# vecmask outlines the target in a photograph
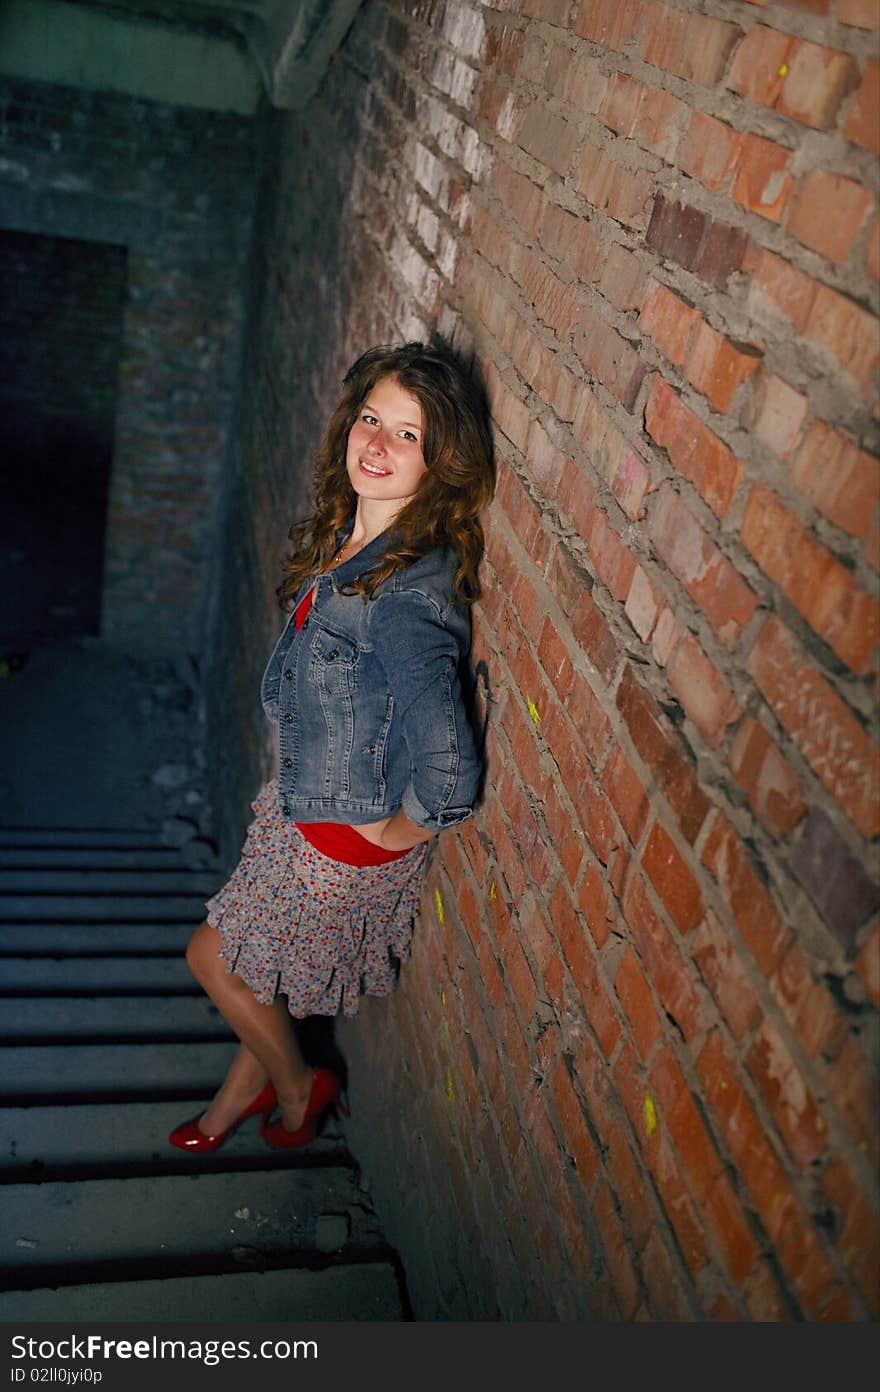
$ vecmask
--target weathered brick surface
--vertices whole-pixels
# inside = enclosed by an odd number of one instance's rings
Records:
[[[368,344],[438,331],[475,356],[492,401],[500,471],[474,634],[490,766],[485,797],[472,824],[433,845],[416,946],[397,993],[339,1029],[351,1070],[352,1140],[408,1275],[418,1318],[864,1320],[877,1312],[877,1193],[870,1099],[876,1086],[877,925],[872,840],[880,831],[872,709],[876,674],[876,213],[872,179],[877,71],[872,9],[858,3],[719,6],[654,0],[367,2],[309,112],[277,122],[278,155],[262,209],[261,288],[249,345],[241,499],[280,544],[282,522],[300,505],[299,457],[311,451],[345,365]],[[255,588],[266,594],[273,565],[252,531],[245,542]]]
[[[212,593],[214,542],[230,436],[244,312],[245,278],[256,170],[256,123],[243,117],[166,106],[44,84],[4,81],[0,90],[4,166],[0,176],[0,215],[5,225],[26,231],[103,243],[127,250],[127,275],[121,344],[116,372],[116,429],[107,518],[101,634],[112,642],[152,650],[202,651]],[[75,341],[70,339],[70,362],[75,363]]]

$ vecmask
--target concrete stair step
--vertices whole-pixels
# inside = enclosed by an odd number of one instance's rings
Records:
[[[187,1265],[193,1273],[308,1264],[309,1258],[364,1259],[388,1255],[375,1217],[351,1170],[335,1166],[230,1173],[154,1176],[6,1185],[0,1188],[0,1285],[8,1289],[56,1285],[60,1279],[78,1284],[108,1276],[110,1264],[139,1277],[182,1276]]]
[[[202,1321],[209,1317],[217,1322],[399,1321],[403,1318],[398,1280],[394,1268],[388,1263],[369,1262],[357,1265],[334,1266],[321,1270],[278,1270],[252,1273],[93,1284],[0,1293],[0,1320],[16,1322],[35,1321]]]
[[[0,956],[24,956],[36,954],[60,955],[117,954],[121,956],[183,953],[195,926],[192,922],[153,924],[145,922],[131,924],[110,922],[97,924],[89,923],[63,924],[35,922],[31,923],[0,923]]]
[[[8,848],[0,844],[0,870],[22,870],[33,868],[40,870],[78,869],[99,872],[115,870],[127,870],[147,872],[158,870],[178,871],[188,864],[181,850],[169,848],[133,849],[105,848],[38,847]]]
[[[157,1043],[151,1046],[124,1043],[115,1045],[11,1046],[0,1049],[0,1104],[68,1101],[75,1102],[110,1100],[121,1102],[138,1100],[207,1099],[213,1095],[235,1052],[235,1043],[219,1041],[187,1044]]]
[[[191,994],[200,993],[201,989],[194,980],[183,957],[60,957],[31,956],[26,958],[6,957],[0,961],[0,996],[26,993],[43,995],[92,993],[139,994],[163,992]]]
[[[0,847],[55,847],[108,849],[106,848],[154,850],[167,847],[158,830],[153,827],[125,830],[52,827],[23,828],[17,827],[0,827]]]
[[[90,894],[70,895],[12,894],[0,895],[0,921],[88,922],[189,922],[195,925],[205,917],[205,895],[154,895],[154,896],[111,894],[100,896]]]
[[[200,1174],[223,1170],[249,1168],[282,1168],[347,1163],[349,1159],[342,1125],[335,1116],[328,1116],[318,1137],[307,1146],[292,1152],[271,1149],[261,1140],[257,1118],[246,1120],[216,1152],[196,1158],[169,1145],[167,1136],[176,1127],[205,1108],[221,1077],[217,1075],[201,1097],[174,1101],[22,1106],[0,1108],[0,1178],[3,1182],[71,1178],[74,1174],[119,1176],[140,1170],[145,1175],[164,1173]]]
[[[23,895],[118,895],[131,896],[210,895],[224,882],[218,873],[185,868],[175,870],[161,869],[94,869],[75,868],[53,869],[0,869],[0,909],[6,896]]]
[[[34,1043],[65,1040],[71,1042],[94,1043],[99,1037],[111,1041],[134,1040],[149,1045],[163,1039],[230,1039],[232,1035],[216,1008],[206,996],[159,998],[133,995],[98,997],[37,997],[6,1000],[3,1007],[3,1037],[8,1042],[29,1040]]]

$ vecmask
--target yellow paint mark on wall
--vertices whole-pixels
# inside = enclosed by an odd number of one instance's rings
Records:
[[[783,77],[787,75],[789,69],[787,64],[783,63],[778,69],[778,75]]]
[[[445,1012],[446,1006],[446,995],[444,990],[441,990],[440,996],[441,1006]]]
[[[497,885],[493,879],[489,886],[489,898],[493,901],[497,899],[498,895]]]
[[[657,1118],[655,1105],[650,1094],[646,1094],[644,1101],[644,1112],[646,1133],[649,1140],[652,1137],[657,1127]]]
[[[453,1078],[451,1070],[447,1069],[446,1074],[445,1087],[447,1099],[451,1105],[455,1103],[455,1091]]]
[[[541,716],[537,707],[531,698],[527,698],[527,707],[531,718],[536,727],[541,723]]]
[[[435,889],[435,902],[437,915],[441,924],[443,924],[445,920],[444,915],[444,908],[442,898],[439,889]]]

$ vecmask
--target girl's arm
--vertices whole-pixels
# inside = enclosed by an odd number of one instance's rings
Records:
[[[423,828],[409,818],[400,808],[391,818],[385,818],[375,822],[355,827],[358,832],[374,844],[388,851],[400,851],[410,849],[419,844],[429,841],[436,833]]]

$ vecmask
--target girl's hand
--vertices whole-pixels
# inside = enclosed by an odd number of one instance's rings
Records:
[[[426,830],[409,819],[401,808],[393,817],[380,820],[376,822],[356,826],[356,830],[367,839],[384,850],[395,851],[405,851],[430,840],[435,833]]]
[[[356,824],[355,829],[366,839],[375,845],[381,847],[382,843],[381,839],[382,833],[390,820],[390,818],[384,818],[376,822],[365,824]]]

